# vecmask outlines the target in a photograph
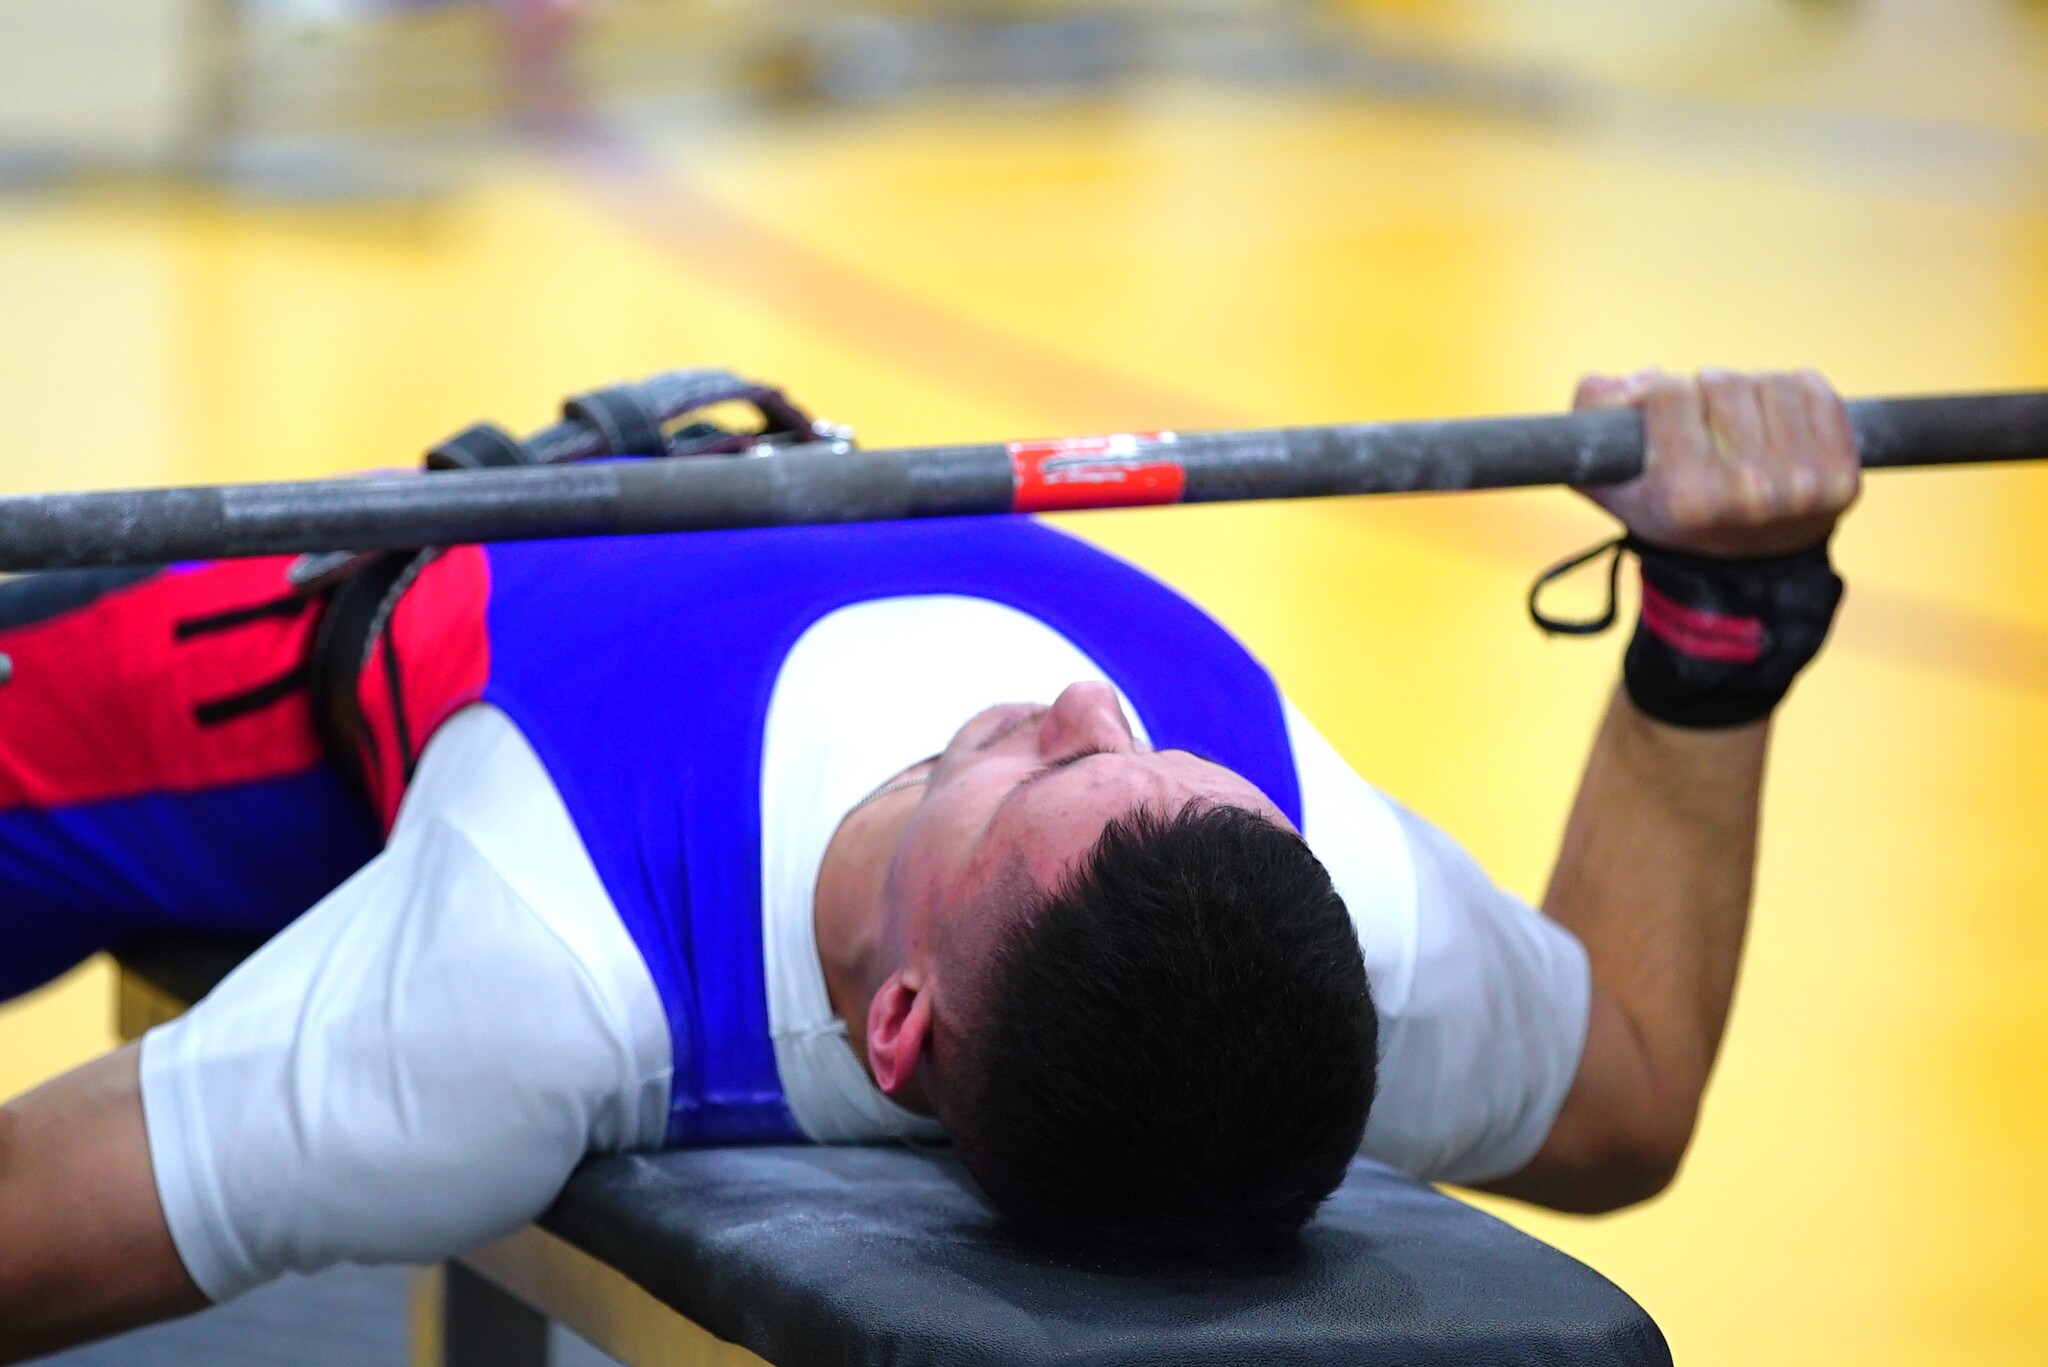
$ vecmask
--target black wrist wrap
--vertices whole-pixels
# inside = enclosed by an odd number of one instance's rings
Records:
[[[1819,652],[1845,589],[1830,564],[1825,543],[1789,555],[1750,559],[1723,559],[1673,551],[1628,538],[1625,544],[1639,558],[1642,584],[1641,616],[1624,660],[1624,684],[1633,703],[1648,716],[1682,727],[1719,728],[1740,725],[1766,717],[1785,696],[1798,672]]]

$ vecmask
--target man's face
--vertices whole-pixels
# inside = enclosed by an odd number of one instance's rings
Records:
[[[1154,751],[1135,738],[1112,688],[1095,681],[1068,686],[1051,706],[1005,703],[969,719],[937,759],[926,792],[901,837],[887,878],[890,913],[905,958],[926,964],[970,991],[980,963],[993,948],[1006,910],[1016,913],[1025,899],[989,895],[1007,880],[1024,879],[1031,888],[1051,888],[1092,848],[1109,821],[1140,807],[1173,813],[1195,799],[1251,809],[1286,827],[1286,818],[1256,787],[1231,770],[1183,751]]]

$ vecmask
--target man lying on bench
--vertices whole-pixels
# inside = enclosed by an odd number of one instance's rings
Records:
[[[1579,405],[1644,409],[1649,473],[1593,495],[1642,540],[1645,613],[1585,776],[1542,915],[1495,888],[1453,842],[1358,779],[1234,639],[1188,603],[1128,566],[1025,518],[468,547],[375,563],[336,589],[296,590],[281,559],[30,577],[0,587],[0,645],[17,669],[0,696],[0,998],[32,988],[93,952],[157,931],[276,935],[187,1016],[0,1109],[0,1359],[13,1359],[226,1299],[291,1269],[446,1258],[533,1220],[586,1154],[671,1145],[948,1137],[993,1204],[1020,1232],[1067,1244],[1193,1254],[1287,1240],[1363,1152],[1420,1175],[1588,1212],[1647,1198],[1676,1171],[1725,1022],[1747,913],[1769,713],[1823,639],[1840,591],[1823,544],[1859,485],[1844,409],[1815,376],[1588,379]]]

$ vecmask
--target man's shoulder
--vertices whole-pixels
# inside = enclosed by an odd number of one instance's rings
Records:
[[[1416,952],[1418,903],[1414,863],[1409,838],[1395,804],[1356,772],[1297,706],[1283,695],[1282,709],[1301,793],[1302,835],[1328,872],[1358,931],[1380,1014],[1398,1015],[1408,998]]]

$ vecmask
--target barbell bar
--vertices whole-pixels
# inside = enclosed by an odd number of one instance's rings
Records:
[[[502,469],[0,497],[0,571],[145,564],[277,554],[394,549],[463,543],[871,521],[1126,506],[1620,482],[1641,473],[1644,429],[1636,411],[1577,414],[1110,436],[870,450],[831,440],[759,448],[758,453],[575,463],[601,451],[594,433],[573,423],[556,424],[524,444],[547,464]],[[1876,469],[2048,458],[2048,390],[1854,400],[1847,407],[1862,464]],[[664,376],[641,386],[650,403],[663,408]]]

